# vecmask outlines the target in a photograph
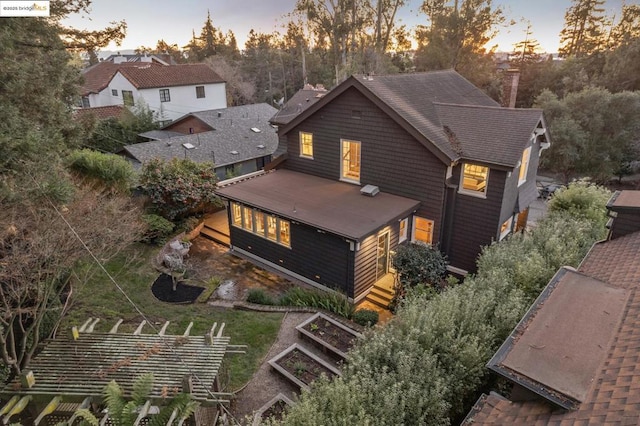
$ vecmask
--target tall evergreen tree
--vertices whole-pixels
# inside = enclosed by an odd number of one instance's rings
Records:
[[[565,16],[565,24],[563,29],[560,34],[561,42],[561,46],[559,50],[560,55],[564,57],[574,56],[579,57],[589,55],[604,48],[606,43],[605,29],[608,24],[608,19],[605,15],[603,6],[606,0],[572,0],[572,6],[567,9]]]

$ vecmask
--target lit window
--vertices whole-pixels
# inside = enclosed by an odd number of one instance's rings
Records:
[[[300,140],[300,157],[313,158],[313,135],[310,133],[300,132],[299,136]]]
[[[489,171],[488,167],[472,164],[464,163],[462,170],[462,182],[461,189],[466,192],[473,194],[478,194],[485,195],[486,193],[487,184]]]
[[[342,152],[341,175],[341,179],[349,181],[359,183],[360,181],[361,155],[360,142],[346,140],[342,140]]]
[[[513,221],[513,217],[511,217],[505,221],[501,226],[500,235],[499,239],[501,240],[507,235],[511,232],[511,229]]]
[[[125,106],[134,106],[134,102],[133,93],[132,91],[122,90],[122,92],[123,102]]]
[[[264,237],[265,231],[264,213],[256,211],[255,212],[255,233]]]
[[[523,184],[526,180],[529,166],[531,150],[531,147],[529,147],[524,150],[521,161],[518,184],[519,185]]]
[[[205,98],[205,87],[203,86],[196,86],[196,97],[199,98]]]
[[[234,202],[232,202],[231,205],[232,220],[232,224],[235,226],[241,227],[242,225],[241,206]]]
[[[274,216],[267,216],[267,238],[273,241],[277,241],[277,218]]]
[[[244,206],[243,207],[243,228],[249,231],[253,232],[253,220],[252,209],[248,207]]]
[[[400,220],[399,229],[399,244],[407,239],[407,234],[408,218],[407,218]]]
[[[414,219],[414,231],[413,233],[414,241],[419,241],[423,242],[427,244],[432,244],[433,238],[433,228],[434,224],[432,220],[430,220],[420,217],[415,216]]]
[[[168,102],[171,100],[170,97],[170,89],[160,89],[159,91],[160,97],[160,101],[163,102]]]
[[[285,220],[279,219],[279,229],[280,235],[279,242],[284,245],[288,247],[290,247],[290,224],[289,222]]]

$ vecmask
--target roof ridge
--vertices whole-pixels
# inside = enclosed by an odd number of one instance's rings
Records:
[[[540,108],[512,108],[500,106],[489,106],[483,105],[463,104],[451,103],[434,101],[431,103],[435,105],[450,106],[461,107],[481,109],[497,110],[506,111],[504,110],[513,111],[538,111],[542,112],[544,110]]]

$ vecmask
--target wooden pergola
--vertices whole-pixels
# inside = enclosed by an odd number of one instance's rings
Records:
[[[48,424],[50,419],[57,421],[68,419],[78,407],[88,407],[101,401],[105,386],[114,379],[123,390],[125,396],[129,395],[137,378],[146,373],[152,373],[154,377],[153,387],[148,403],[141,407],[140,424],[151,411],[152,405],[160,405],[180,393],[188,393],[204,408],[218,406],[229,402],[231,394],[220,391],[218,376],[225,355],[231,353],[244,353],[245,346],[230,345],[230,337],[223,336],[224,323],[218,326],[216,322],[205,336],[190,336],[191,322],[183,335],[165,335],[169,322],[165,323],[157,334],[143,334],[144,320],[132,334],[118,333],[122,319],[107,333],[93,331],[99,320],[90,318],[80,328],[74,327],[67,337],[49,341],[41,352],[34,358],[26,371],[0,391],[0,398],[6,402],[0,410],[0,419],[3,424],[8,424],[13,416],[23,415],[27,409],[35,425]],[[108,415],[103,417],[103,424],[108,424]]]

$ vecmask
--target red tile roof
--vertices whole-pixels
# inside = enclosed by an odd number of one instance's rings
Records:
[[[579,272],[614,287],[629,290],[629,298],[624,308],[621,320],[606,347],[606,357],[596,370],[596,374],[587,390],[585,399],[572,411],[561,410],[542,400],[534,401],[512,402],[493,394],[481,397],[466,420],[466,424],[482,425],[497,424],[584,425],[636,425],[640,423],[640,231],[616,239],[595,244],[579,268]],[[551,322],[548,329],[565,328],[572,328],[572,323]]]
[[[99,120],[103,120],[109,118],[116,117],[120,117],[124,111],[128,111],[124,106],[120,105],[113,105],[111,106],[94,107],[88,108],[84,108],[78,109],[74,111],[74,116],[78,118],[91,115],[95,116]]]
[[[205,64],[162,65],[155,63],[125,62],[117,64],[112,62],[104,61],[90,67],[83,71],[84,82],[82,90],[83,96],[93,93],[98,93],[105,89],[118,71],[138,89],[168,87],[187,85],[220,83],[225,82],[221,77]]]
[[[220,83],[225,81],[209,67],[205,64],[189,64],[165,66],[154,66],[150,64],[146,64],[135,67],[125,67],[119,71],[138,89],[167,87],[188,85]]]

